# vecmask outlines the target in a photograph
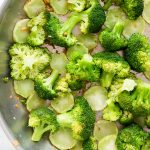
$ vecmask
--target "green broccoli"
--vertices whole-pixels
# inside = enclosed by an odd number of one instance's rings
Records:
[[[120,106],[122,109],[130,112],[134,114],[133,115],[143,116],[144,115],[150,115],[150,100],[149,102],[150,96],[150,84],[142,82],[140,82],[133,91],[127,92],[129,91],[125,91],[119,94],[118,98],[118,102]]]
[[[55,83],[59,76],[59,74],[57,70],[53,70],[50,76],[47,77],[45,74],[41,74],[37,75],[38,76],[34,79],[35,85],[34,83],[34,88],[38,95],[40,97],[44,99],[52,99],[57,96],[57,93],[55,89],[54,88]]]
[[[116,141],[117,149],[120,150],[141,150],[142,145],[144,145],[146,140],[149,138],[149,134],[144,131],[143,130],[142,128],[135,124],[131,124],[133,125],[128,126],[121,130],[117,137]]]
[[[150,148],[150,139],[147,140],[146,141],[144,145],[143,145],[141,150],[149,150]],[[150,136],[148,137],[150,138]]]
[[[11,73],[11,77],[16,80],[23,80],[28,78],[33,79],[42,71],[48,66],[50,65],[51,56],[47,53],[47,49],[43,48],[34,47],[34,48],[26,44],[15,44],[10,48],[9,53],[11,57],[10,63]]]
[[[125,51],[125,57],[128,62],[133,69],[138,72],[144,72],[145,74],[149,74],[150,70],[149,68],[150,60],[150,45],[148,41],[148,37],[147,39],[144,35],[138,33],[134,33],[136,34],[133,34],[130,38],[128,42],[128,47]]]
[[[124,26],[123,23],[117,22],[112,31],[111,30],[107,28],[102,31],[99,36],[99,39],[102,45],[105,49],[107,51],[113,52],[116,51],[125,49],[127,46],[127,41],[122,35],[123,30]]]
[[[118,77],[122,78],[127,77],[130,71],[130,67],[129,65],[122,57],[115,53],[107,52],[99,52],[95,54],[94,53],[93,58],[95,63],[100,69],[101,67],[102,72],[100,81],[102,86],[107,88],[110,87],[112,81],[115,76]]]
[[[68,0],[68,6],[69,10],[73,11],[80,12],[84,10],[86,6],[87,0]]]
[[[128,111],[123,111],[123,113],[120,119],[119,120],[120,123],[124,125],[128,125],[132,123],[133,121],[133,114]]]
[[[96,140],[92,135],[88,140],[84,141],[82,146],[83,148],[83,150],[97,150],[97,144]]]
[[[29,115],[29,126],[32,127],[33,127],[34,133],[33,131],[32,140],[35,141],[39,141],[44,133],[48,131],[52,132],[52,133],[56,132],[59,128],[59,125],[56,119],[56,115],[51,110],[46,107],[41,107],[31,111]]]
[[[55,16],[51,13],[47,13],[47,22],[45,26],[45,30],[47,33],[52,43],[63,47],[69,47],[75,44],[77,41],[76,37],[72,34],[72,31],[76,25],[80,22],[81,22],[81,31],[85,33],[94,33],[99,31],[101,26],[104,24],[105,20],[105,14],[98,0],[91,0],[90,2],[91,6],[86,10],[80,13],[74,13],[63,23]]]
[[[32,46],[39,46],[43,44],[44,44],[45,38],[46,38],[46,34],[43,28],[44,27],[38,26],[34,26],[33,28],[32,26],[31,32],[27,38],[27,43]]]
[[[148,128],[150,128],[150,115],[146,117],[146,121],[145,121]]]
[[[104,10],[107,10],[113,3],[120,6],[127,15],[129,19],[134,20],[135,20],[141,15],[142,15],[143,10],[144,6],[143,0],[104,0]]]
[[[75,100],[75,104],[72,110],[63,114],[61,114],[57,116],[57,120],[59,123],[61,127],[66,127],[71,128],[73,133],[73,137],[78,140],[87,140],[90,136],[93,130],[96,117],[94,112],[89,105],[87,101],[84,97],[76,97]]]
[[[100,76],[100,69],[94,64],[92,56],[88,55],[90,54],[85,54],[82,59],[78,59],[77,62],[73,61],[70,61],[68,65],[67,63],[67,72],[72,76],[78,80],[89,81],[98,81]]]
[[[103,112],[103,119],[110,121],[116,121],[120,118],[122,114],[122,110],[120,108],[117,103],[115,103],[111,102],[111,103],[107,105]]]

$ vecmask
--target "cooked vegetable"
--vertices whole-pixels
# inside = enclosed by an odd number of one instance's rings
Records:
[[[118,150],[124,150],[131,149],[140,150],[143,144],[144,146],[145,142],[149,137],[149,133],[147,133],[141,128],[137,125],[135,124],[131,124],[133,125],[128,126],[121,130],[117,137],[116,143],[117,147]]]
[[[77,97],[75,100],[75,104],[73,108],[73,109],[68,112],[61,114],[57,116],[57,120],[59,123],[61,127],[67,127],[71,129],[73,133],[73,137],[76,139],[81,140],[85,140],[89,138],[93,130],[95,121],[95,113],[93,112],[86,99],[82,97]]]
[[[16,24],[13,31],[13,40],[18,43],[26,43],[27,38],[29,34],[29,27],[28,29],[27,24],[29,20],[30,19],[21,19],[23,20],[19,20]]]
[[[70,150],[83,150],[82,146],[82,142],[77,142],[76,145]]]
[[[112,122],[104,120],[98,120],[100,121],[96,122],[94,129],[94,137],[99,141],[100,141],[105,137],[112,135],[117,136],[118,132],[118,129],[115,123],[116,122]]]
[[[126,14],[127,15],[129,19],[134,20],[135,20],[142,14],[144,5],[143,0],[131,0],[133,1],[129,0],[123,0],[125,1],[117,0],[104,0],[105,5],[104,5],[103,9],[104,8],[106,11],[112,4],[113,3],[120,6]]]
[[[25,98],[27,98],[33,93],[34,89],[34,82],[32,80],[28,79],[24,80],[19,80],[21,81],[14,80],[14,87],[16,94],[17,94]]]
[[[36,16],[41,12],[45,10],[45,4],[43,0],[29,0],[31,1],[27,1],[24,6],[24,10],[29,18],[32,18]]]
[[[59,113],[64,113],[72,109],[74,105],[74,99],[72,95],[73,94],[68,93],[66,94],[65,94],[56,98],[52,101],[51,100],[51,105],[54,109],[55,110]]]
[[[49,64],[51,58],[49,54],[47,53],[47,49],[43,48],[35,47],[35,48],[28,46],[30,45],[24,44],[15,44],[9,49],[9,53],[11,57],[10,63],[11,73],[11,77],[16,80],[23,80],[28,78],[32,79],[36,77],[38,73],[45,69]]]
[[[130,66],[129,65],[122,57],[115,53],[107,52],[99,52],[94,55],[93,56],[94,61],[97,66],[102,70],[101,79],[100,77],[100,82],[102,86],[107,88],[110,87],[111,84],[113,79],[115,76],[120,77],[124,77],[128,76],[130,70]]]
[[[100,86],[92,86],[94,87],[90,87],[84,94],[84,96],[87,100],[89,104],[94,111],[98,111],[102,110],[106,107],[107,103],[107,90],[104,88]]]
[[[61,149],[65,150],[70,149],[75,146],[75,145],[77,142],[72,136],[72,131],[68,128],[60,128],[59,130],[54,133],[51,133],[49,138],[53,145],[60,149]]]
[[[127,41],[122,35],[123,30],[124,26],[123,23],[117,22],[114,27],[113,30],[111,30],[107,29],[107,28],[102,31],[99,36],[99,39],[102,45],[105,49],[107,51],[114,52],[116,51],[125,49],[127,46]]]
[[[45,107],[40,107],[36,109],[35,109],[30,112],[29,119],[29,126],[33,128],[33,132],[32,139],[34,141],[39,141],[44,133],[48,131],[52,133],[56,132],[59,128],[59,125],[56,119],[56,116],[49,108]]]

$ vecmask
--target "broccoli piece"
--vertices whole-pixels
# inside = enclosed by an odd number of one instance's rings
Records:
[[[35,141],[39,141],[44,133],[48,131],[52,132],[52,133],[56,132],[59,128],[59,125],[56,119],[56,115],[51,110],[46,107],[39,107],[39,108],[32,110],[29,115],[29,126],[32,127],[33,127],[34,133],[33,131],[32,140]]]
[[[130,67],[129,65],[122,57],[115,53],[107,52],[99,52],[94,55],[93,56],[94,61],[97,66],[102,69],[101,79],[100,81],[102,86],[107,88],[110,87],[112,81],[115,76],[118,77],[122,78],[127,77],[130,71]]]
[[[136,78],[134,74],[130,73],[126,78],[118,78],[116,76],[113,80],[109,90],[108,97],[109,101],[117,102],[118,100],[118,96],[121,92],[126,91],[133,91],[134,89],[137,85],[137,84],[140,80]]]
[[[55,83],[59,76],[59,74],[57,70],[53,70],[50,76],[47,77],[45,74],[41,74],[37,75],[38,76],[34,79],[35,85],[34,83],[34,88],[38,95],[40,97],[44,99],[51,99],[57,96],[57,93],[55,89],[54,88]]]
[[[51,56],[47,53],[47,49],[43,48],[34,47],[34,48],[26,44],[15,44],[10,48],[9,53],[11,57],[10,63],[11,73],[11,77],[16,80],[23,80],[28,78],[33,79],[42,71],[48,66],[51,64],[49,64],[50,62]]]
[[[104,5],[103,9],[106,10],[110,7],[113,3],[120,6],[126,14],[127,15],[129,19],[134,20],[135,20],[141,15],[142,15],[143,10],[144,6],[143,0],[104,0]]]
[[[133,114],[127,111],[123,111],[123,113],[120,119],[119,120],[120,123],[124,125],[128,125],[132,123],[133,121]]]
[[[97,143],[95,138],[91,136],[88,140],[84,141],[82,146],[83,148],[83,150],[97,150]]]
[[[125,91],[119,94],[118,98],[118,102],[120,106],[122,109],[130,112],[134,114],[132,115],[139,115],[137,116],[146,115],[150,115],[150,103],[149,98],[150,100],[150,84],[142,82],[140,84],[139,82],[137,86],[133,91],[127,92],[129,91]]]
[[[73,137],[78,140],[87,140],[90,136],[93,130],[96,117],[95,114],[96,113],[92,110],[87,101],[84,97],[76,97],[75,100],[75,104],[72,110],[63,114],[58,115],[57,120],[59,123],[61,127],[66,127],[71,128],[73,133]]]
[[[120,150],[141,150],[142,145],[144,145],[145,141],[148,139],[149,135],[149,134],[144,131],[143,130],[142,128],[135,124],[131,124],[133,125],[128,126],[121,130],[121,131],[118,135],[116,141],[117,149]]]
[[[136,34],[133,34],[130,38],[128,42],[128,47],[125,51],[125,57],[128,62],[133,69],[138,72],[142,72],[147,73],[145,72],[149,73],[150,71],[149,67],[150,61],[150,45],[148,41],[148,37],[147,39],[145,36],[138,33],[134,33]]]
[[[93,59],[89,54],[85,54],[82,59],[78,59],[77,62],[73,61],[70,61],[67,65],[67,72],[74,78],[85,81],[98,81],[100,76],[100,69],[96,66],[95,65],[93,61]]]
[[[86,10],[81,13],[82,17],[81,28],[80,26],[81,32],[83,32],[84,34],[89,33],[95,33],[99,31],[101,27],[104,23],[106,19],[105,13],[103,9],[98,0],[90,0],[89,5],[90,3],[90,7]]]
[[[84,10],[86,6],[87,0],[68,0],[68,6],[69,10],[73,11],[80,12]]]
[[[31,30],[31,32],[27,38],[27,43],[32,46],[39,46],[43,44],[44,44],[45,38],[46,38],[46,34],[43,28],[44,27],[38,26],[34,26]]]
[[[143,145],[141,150],[149,150],[150,148],[150,139],[146,140],[146,141],[144,145]],[[150,137],[150,136],[149,135],[149,137]]]
[[[81,21],[81,17],[75,13],[73,14],[63,23],[54,15],[52,13],[48,13],[47,16],[47,23],[45,25],[45,31],[47,32],[48,36],[49,37],[51,42],[54,44],[64,47],[69,47],[75,44],[77,41],[76,37],[72,34],[72,30],[74,29],[75,25]]]
[[[150,115],[146,117],[146,121],[145,121],[148,128],[150,128]]]
[[[76,25],[80,22],[81,22],[81,31],[85,33],[94,33],[99,31],[101,26],[104,24],[106,17],[104,12],[98,0],[91,0],[91,6],[86,10],[80,13],[74,13],[63,23],[55,16],[51,13],[47,13],[47,22],[45,26],[45,29],[48,34],[49,37],[51,42],[54,44],[64,47],[69,47],[75,44],[77,41],[76,37],[72,34],[72,31]]]
[[[122,114],[122,110],[120,108],[117,103],[110,102],[112,103],[108,104],[106,108],[104,109],[103,114],[103,119],[107,120],[108,121],[116,121],[120,118]]]
[[[122,35],[123,30],[124,26],[123,23],[117,22],[112,31],[111,30],[107,28],[102,31],[99,36],[99,39],[102,45],[105,49],[107,51],[114,52],[116,51],[125,49],[127,46],[127,41]]]

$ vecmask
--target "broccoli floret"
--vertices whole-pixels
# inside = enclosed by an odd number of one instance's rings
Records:
[[[149,134],[144,131],[143,130],[143,129],[138,126],[139,125],[133,124],[129,126],[128,126],[121,130],[121,131],[118,135],[116,141],[117,149],[120,150],[141,150],[142,145],[144,145],[145,141],[148,139],[149,135]]]
[[[79,79],[85,81],[98,81],[100,76],[100,69],[94,64],[92,56],[88,55],[90,54],[85,54],[82,59],[77,60],[77,62],[75,61],[70,61],[68,65],[67,63],[67,71],[72,77],[73,75],[73,78]]]
[[[124,27],[123,23],[117,22],[112,31],[111,30],[107,28],[103,30],[100,34],[99,39],[102,45],[105,49],[107,51],[113,52],[116,51],[125,49],[127,46],[127,40],[122,36],[122,32]]]
[[[120,106],[123,110],[129,111],[135,115],[141,116],[142,115],[150,115],[150,100],[149,102],[150,96],[150,84],[142,82],[138,83],[137,87],[132,91],[131,92],[125,91],[120,94],[119,94],[118,98],[118,102]]]
[[[90,0],[89,5],[90,3],[90,7],[86,10],[81,13],[82,17],[81,28],[80,26],[81,32],[83,32],[84,34],[89,33],[95,33],[99,31],[101,27],[104,23],[106,19],[105,13],[103,9],[98,0]]]
[[[150,128],[150,115],[146,117],[146,121],[145,121],[148,128]]]
[[[23,80],[28,78],[33,79],[39,74],[39,72],[43,71],[46,67],[50,65],[51,56],[47,53],[47,49],[43,48],[34,47],[34,48],[26,44],[15,44],[10,48],[9,53],[11,57],[10,63],[11,73],[11,77],[16,80]]]
[[[39,46],[43,44],[44,44],[45,38],[46,38],[46,34],[43,28],[44,27],[38,26],[34,26],[31,30],[31,32],[27,38],[27,41],[29,45],[34,46]]]
[[[63,23],[54,15],[52,13],[48,13],[47,16],[47,22],[45,26],[45,31],[47,32],[48,36],[49,37],[51,42],[54,44],[64,47],[69,47],[73,45],[77,42],[76,38],[72,33],[72,31],[77,23],[81,21],[81,17],[78,16],[80,15],[74,14],[73,14]]]
[[[35,85],[34,83],[34,88],[37,93],[39,96],[40,97],[44,99],[51,99],[57,96],[57,93],[55,89],[54,88],[55,83],[59,76],[59,74],[57,70],[53,70],[50,76],[47,77],[45,74],[41,74],[37,75],[38,76],[34,79]]]
[[[128,125],[132,123],[133,121],[133,114],[127,111],[123,111],[123,113],[120,119],[119,120],[120,123],[124,125]]]
[[[148,41],[148,37],[147,39],[145,36],[138,33],[134,33],[136,34],[133,34],[130,38],[128,42],[128,47],[125,51],[125,57],[128,62],[132,68],[138,72],[142,72],[147,73],[145,72],[149,73],[150,71],[149,67],[150,61],[150,45]]]
[[[96,140],[92,135],[88,140],[84,141],[82,146],[83,148],[83,150],[97,150],[97,144]]]
[[[86,6],[87,0],[68,0],[68,6],[69,10],[73,11],[80,12],[84,10]]]
[[[87,101],[84,97],[78,97],[76,98],[75,99],[75,104],[72,110],[63,114],[58,115],[57,120],[59,123],[61,127],[66,127],[71,128],[73,133],[73,137],[78,140],[87,140],[90,136],[93,130],[96,116],[95,115],[94,111],[92,110]]]
[[[136,78],[134,74],[130,73],[126,78],[118,78],[116,77],[114,78],[110,87],[108,95],[109,101],[117,102],[118,100],[118,96],[121,92],[126,91],[133,91],[134,89],[137,85],[137,84],[140,80]]]
[[[142,15],[143,10],[144,6],[143,0],[104,0],[104,4],[105,4],[103,8],[105,10],[107,10],[113,3],[120,6],[127,15],[129,19],[134,20],[135,20],[141,15]]]
[[[95,64],[100,68],[101,68],[102,72],[100,81],[102,86],[105,87],[110,87],[112,81],[114,77],[114,76],[122,78],[125,77],[127,77],[130,71],[130,67],[129,65],[122,57],[115,53],[107,52],[99,52],[94,55],[93,56]]]
[[[59,129],[59,125],[56,119],[56,115],[51,110],[46,107],[41,107],[31,111],[29,117],[29,126],[32,127],[33,127],[34,133],[33,131],[32,140],[35,141],[39,141],[44,133],[48,131],[52,132],[53,133]]]
[[[112,102],[110,104],[109,103],[105,109],[104,108],[103,115],[103,119],[110,121],[116,121],[120,118],[122,114],[122,110],[120,108],[116,102],[116,104]]]

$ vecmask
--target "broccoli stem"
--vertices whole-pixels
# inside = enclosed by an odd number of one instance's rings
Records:
[[[35,127],[34,130],[32,137],[32,141],[39,141],[41,138],[44,132],[44,131],[43,127],[39,126],[37,127]]]
[[[63,33],[67,35],[68,34],[69,35],[72,31],[74,29],[75,25],[81,21],[81,17],[78,15],[73,15],[65,21],[61,30],[62,32]]]
[[[57,116],[57,120],[60,125],[60,126],[65,127],[71,127],[71,125],[73,122],[73,120],[70,114],[66,113],[62,114],[61,114]]]
[[[110,87],[112,80],[114,76],[114,74],[103,71],[101,77],[100,82],[102,86],[106,88]]]
[[[46,83],[48,85],[53,85],[58,77],[59,73],[57,70],[53,70],[51,74],[46,80],[47,80]]]
[[[119,38],[120,37],[123,31],[124,27],[123,23],[119,22],[117,22],[114,27],[112,31],[114,34],[115,32],[115,36],[116,34]]]
[[[112,1],[114,0],[104,0],[104,4],[103,8],[104,10],[108,10],[109,8],[112,4]]]

